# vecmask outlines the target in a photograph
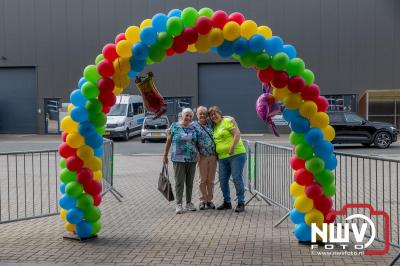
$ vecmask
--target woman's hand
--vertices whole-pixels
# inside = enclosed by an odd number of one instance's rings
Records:
[[[168,157],[169,156],[165,155],[163,157],[163,162],[164,164],[168,164]]]
[[[233,155],[235,147],[234,145],[231,145],[229,149],[229,155]]]
[[[198,152],[196,156],[196,161],[199,162],[200,160],[200,154]]]

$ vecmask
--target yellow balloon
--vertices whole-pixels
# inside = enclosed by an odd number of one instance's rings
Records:
[[[66,221],[66,216],[67,210],[66,210],[62,208],[61,207],[60,215],[61,219],[65,221]]]
[[[208,52],[210,48],[210,44],[208,40],[208,35],[200,35],[199,34],[198,39],[195,44],[195,47],[198,52],[202,53],[206,53]]]
[[[102,179],[102,170],[98,170],[98,171],[93,172],[93,178],[97,181],[101,181]]]
[[[130,84],[130,80],[128,76],[125,74],[119,74],[115,73],[113,76],[113,80],[116,87],[122,88],[126,88]]]
[[[142,29],[146,27],[151,27],[152,25],[152,20],[150,19],[145,19],[145,21],[144,19],[140,25],[140,29]]]
[[[289,95],[290,92],[287,87],[283,87],[285,88],[274,88],[272,92],[272,93],[274,97],[275,98],[280,101],[283,101],[286,96]]]
[[[208,42],[209,42],[211,46],[219,46],[224,42],[224,38],[222,30],[218,28],[214,28],[209,32],[208,37]]]
[[[305,221],[307,225],[311,226],[312,223],[314,223],[318,225],[318,226],[322,226],[322,224],[324,221],[324,217],[323,213],[322,213],[318,210],[313,208],[308,212],[305,215]]]
[[[66,142],[70,147],[75,148],[79,148],[84,145],[84,137],[77,132],[73,132],[75,133],[70,133],[67,135]]]
[[[255,34],[257,33],[258,27],[257,29],[257,24],[252,20],[245,20],[241,25],[241,35],[247,39],[248,40]]]
[[[115,70],[115,74],[126,74],[130,71],[131,67],[129,59],[125,58],[117,58],[113,63],[114,68]]]
[[[299,197],[300,196],[305,195],[304,188],[305,190],[305,186],[303,186],[299,185],[295,180],[290,186],[290,194],[295,197]]]
[[[130,41],[126,40],[122,40],[118,42],[116,46],[116,51],[120,57],[125,58],[130,58],[132,55],[132,49],[133,43]]]
[[[125,32],[125,38],[133,44],[139,41],[140,41],[140,28],[136,26],[131,26],[127,28]]]
[[[195,44],[191,44],[189,45],[188,46],[188,50],[187,48],[188,51],[193,53],[196,52],[197,52],[197,50],[195,46]]]
[[[330,125],[325,126],[327,127],[322,128],[323,136],[324,134],[324,139],[328,141],[332,141],[335,137],[335,129]]]
[[[115,87],[114,86],[113,93],[114,95],[118,95],[122,93],[123,92],[123,88]]]
[[[316,112],[310,119],[310,123],[311,127],[316,127],[322,129],[329,125],[329,117],[326,113],[322,112]]]
[[[232,41],[240,37],[241,35],[241,28],[240,26],[237,22],[231,21],[227,23],[226,23],[223,28],[223,35],[226,40],[231,41]]]
[[[65,116],[61,122],[61,128],[64,132],[71,133],[78,132],[78,126],[79,124],[77,122],[73,121],[71,117],[69,116]]]
[[[66,230],[70,232],[75,232],[75,224],[72,224],[68,222],[66,222],[65,227]]]
[[[284,104],[286,108],[291,109],[298,109],[300,106],[302,102],[302,99],[300,95],[298,94],[290,93],[285,97],[284,102]]]
[[[263,36],[267,39],[272,37],[272,30],[267,26],[262,25],[264,26],[259,26],[257,30],[257,33],[262,35]]]
[[[305,213],[309,212],[313,207],[313,201],[314,200],[310,199],[304,195],[300,196],[295,199],[294,206],[298,211]]]
[[[84,161],[89,159],[90,158],[94,156],[94,149],[87,145],[82,145],[77,151],[77,156]]]
[[[84,160],[84,165],[88,168],[95,172],[96,171],[101,170],[102,166],[102,162],[100,158],[96,157],[92,157],[85,161]]]
[[[301,105],[299,109],[299,113],[304,117],[309,119],[314,115],[315,115],[318,109],[316,103],[312,101],[304,101]]]
[[[71,102],[68,106],[67,111],[68,111],[68,115],[70,115],[71,110],[75,107],[74,106]]]

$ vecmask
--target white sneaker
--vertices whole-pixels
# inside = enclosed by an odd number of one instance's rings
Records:
[[[183,214],[184,212],[184,210],[182,204],[177,204],[176,207],[176,214]]]
[[[197,211],[197,210],[193,203],[187,203],[186,206],[186,210],[191,211]]]

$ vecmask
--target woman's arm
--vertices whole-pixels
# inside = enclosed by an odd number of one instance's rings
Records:
[[[164,150],[163,163],[168,164],[168,155],[172,140],[171,136],[170,131],[168,128],[166,131],[167,138],[166,143],[164,147]]]
[[[232,155],[234,152],[234,150],[236,146],[240,139],[240,132],[238,128],[236,127],[231,129],[231,132],[234,137],[234,138],[229,150],[229,154]]]

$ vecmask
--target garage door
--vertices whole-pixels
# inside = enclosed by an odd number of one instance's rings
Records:
[[[199,104],[209,107],[215,105],[220,107],[224,114],[234,116],[238,123],[240,129],[242,133],[264,133],[267,131],[266,127],[258,117],[254,107],[257,99],[262,92],[261,85],[257,78],[255,71],[251,69],[244,69],[240,64],[234,63],[218,63],[216,64],[199,64]]]
[[[36,99],[37,93],[35,68],[0,68],[0,133],[37,133],[37,116]]]

